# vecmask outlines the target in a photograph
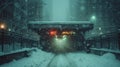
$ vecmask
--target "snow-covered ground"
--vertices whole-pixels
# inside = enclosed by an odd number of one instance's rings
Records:
[[[23,48],[21,49],[20,49],[8,52],[4,53],[5,52],[0,52],[0,56],[3,55],[9,54],[16,53],[24,51],[28,51],[36,48]]]
[[[81,52],[74,53],[60,54],[57,55],[50,53],[45,52],[38,49],[37,50],[36,52],[32,52],[30,57],[21,59],[19,60],[14,60],[11,62],[0,66],[1,67],[120,67],[120,61],[116,59],[114,55],[110,53],[105,54],[102,56],[95,55],[93,54],[89,54]]]

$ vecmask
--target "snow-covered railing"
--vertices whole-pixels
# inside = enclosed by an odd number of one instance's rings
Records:
[[[29,57],[30,56],[30,52],[33,51],[37,50],[36,49],[32,49],[26,48],[25,49],[17,50],[18,51],[13,51],[9,53],[4,53],[1,55],[0,56],[0,65],[6,63],[10,62],[11,61],[20,59],[24,57]]]
[[[92,50],[101,51],[105,52],[116,53],[120,54],[120,50],[114,50],[102,48],[98,49],[99,48],[89,48]]]
[[[91,52],[98,55],[102,55],[106,53],[113,53],[116,57],[116,58],[120,60],[120,50],[115,50],[102,48],[97,49],[99,48],[90,48]]]

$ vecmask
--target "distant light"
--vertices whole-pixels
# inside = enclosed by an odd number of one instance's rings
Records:
[[[96,16],[94,15],[90,17],[92,18],[89,20],[94,21],[96,20]]]
[[[55,36],[57,33],[57,31],[50,31],[50,33],[48,33],[52,36]]]
[[[9,31],[11,31],[10,27],[8,30]]]
[[[1,24],[0,27],[1,29],[5,29],[5,25],[3,24]]]
[[[63,38],[66,38],[66,35],[63,35]]]
[[[59,38],[59,37],[56,36],[54,39],[53,44],[54,42],[54,46],[55,46],[59,49],[64,49],[64,46],[67,46],[68,42],[67,40],[67,36],[65,35],[63,35],[63,36]]]
[[[73,31],[64,31],[63,30],[62,35],[72,35],[77,34]]]
[[[51,46],[53,46],[51,47],[55,49],[55,51],[59,51],[57,52],[62,51],[66,51],[68,49],[65,49],[70,47],[69,39],[67,35],[61,35],[63,36],[59,35],[61,36],[57,35],[53,38],[52,42]]]
[[[59,38],[56,34],[55,39],[55,40],[59,40],[60,41],[68,39],[67,38],[67,36],[65,35],[62,36],[62,38]]]
[[[66,39],[67,38],[55,38],[55,45],[65,45]]]
[[[91,19],[95,20],[96,18],[97,17],[93,15],[91,18]]]
[[[99,26],[99,30],[102,30],[101,26],[100,28]]]
[[[63,40],[66,40],[67,39],[66,35],[63,35]]]

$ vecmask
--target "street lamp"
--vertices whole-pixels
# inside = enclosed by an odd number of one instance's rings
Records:
[[[1,23],[0,21],[0,30],[5,30],[7,27],[5,23]]]
[[[91,18],[91,19],[96,20],[96,16],[93,15]]]
[[[96,16],[94,15],[92,15],[90,19],[92,21],[96,21]]]
[[[2,47],[1,45],[2,49],[2,53],[4,50],[4,31],[6,27],[5,24],[0,24],[1,36],[1,41]]]
[[[5,29],[5,25],[3,24],[1,24],[0,27],[0,29]]]

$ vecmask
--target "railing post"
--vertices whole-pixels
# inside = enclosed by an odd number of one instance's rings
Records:
[[[2,52],[4,52],[4,30],[2,29],[1,35],[2,47]]]

